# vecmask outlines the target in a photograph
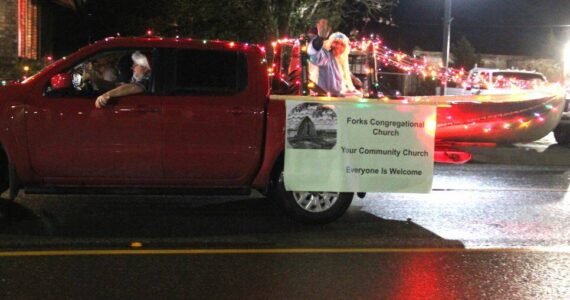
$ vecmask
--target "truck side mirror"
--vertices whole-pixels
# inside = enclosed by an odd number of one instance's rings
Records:
[[[52,77],[50,82],[53,90],[56,91],[72,88],[72,78],[70,74],[65,73],[61,73]]]

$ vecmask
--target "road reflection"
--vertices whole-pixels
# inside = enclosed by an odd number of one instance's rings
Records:
[[[398,274],[399,281],[391,291],[393,294],[387,298],[394,299],[456,299],[462,294],[456,294],[459,288],[451,289],[447,290],[442,288],[449,277],[454,274],[447,273],[445,268],[442,268],[441,254],[435,253],[418,253],[418,254],[410,256],[399,265]]]
[[[567,159],[570,154],[570,145],[562,146],[557,144],[552,132],[541,139],[530,143],[520,144],[503,144],[492,147],[460,146],[456,147],[473,155],[471,162],[474,163],[520,165],[553,166],[570,166],[570,159]]]

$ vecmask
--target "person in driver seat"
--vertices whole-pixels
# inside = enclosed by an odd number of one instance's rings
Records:
[[[133,63],[132,67],[133,73],[130,83],[123,84],[101,95],[95,100],[95,108],[103,108],[108,102],[110,98],[123,96],[141,93],[149,90],[151,72],[151,68],[148,60],[146,56],[137,50],[131,56]]]

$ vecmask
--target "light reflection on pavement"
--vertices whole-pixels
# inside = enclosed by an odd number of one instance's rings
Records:
[[[481,248],[501,248],[546,247],[562,249],[570,245],[570,149],[553,144],[555,139],[550,135],[533,143],[486,149],[475,149],[474,161],[464,165],[436,165],[432,194],[368,194],[362,205],[363,210],[379,217],[391,220],[405,220],[409,218],[415,223],[446,239],[460,240],[468,249]],[[527,161],[528,165],[521,165],[520,161]]]

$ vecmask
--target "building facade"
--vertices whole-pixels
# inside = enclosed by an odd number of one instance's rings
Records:
[[[4,0],[0,2],[0,45],[2,45],[0,48],[0,68],[5,68],[16,63],[18,55],[18,27],[17,23],[18,9],[18,0]]]
[[[1,0],[0,6],[0,78],[14,78],[15,74],[14,68],[22,61],[31,62],[40,62],[45,58],[50,56],[53,50],[53,28],[54,10],[61,9],[66,11],[70,14],[75,14],[77,10],[77,0]]]

